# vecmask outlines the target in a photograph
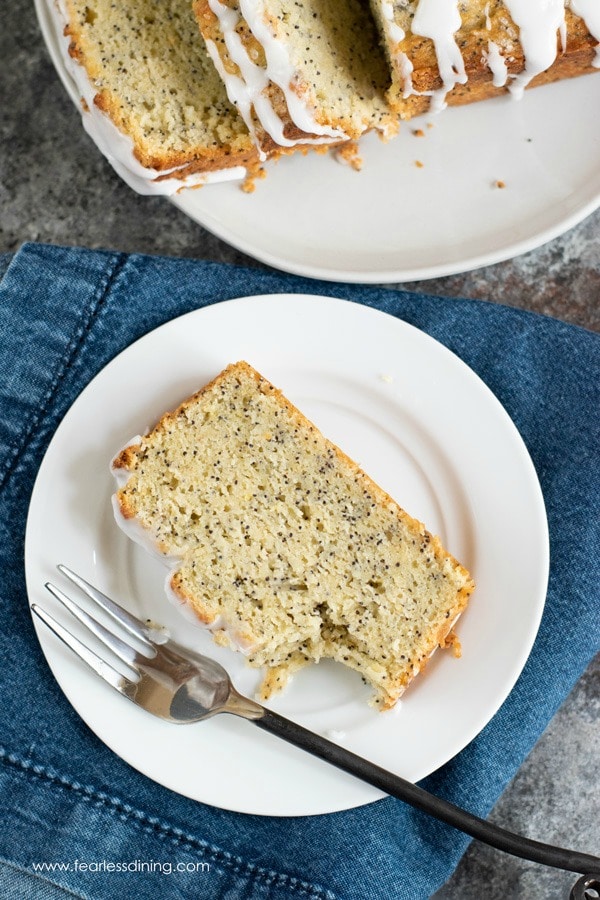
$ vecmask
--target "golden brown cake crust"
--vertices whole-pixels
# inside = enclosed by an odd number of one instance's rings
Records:
[[[510,75],[514,76],[524,71],[525,61],[517,27],[501,0],[471,0],[461,6],[462,26],[456,35],[456,42],[462,54],[468,81],[464,84],[458,84],[445,96],[448,106],[465,104],[506,94],[508,87],[494,87],[492,73],[485,59],[488,41],[492,41],[502,49]],[[393,49],[404,52],[413,65],[412,82],[416,95],[402,97],[402,87],[397,77],[388,95],[391,104],[405,120],[428,111],[431,97],[417,95],[422,92],[439,90],[443,85],[439,74],[435,48],[432,40],[409,33],[401,43],[395,45]],[[553,66],[530,81],[532,87],[599,71],[593,64],[597,42],[588,30],[583,20],[567,9],[565,13],[567,40],[564,50],[557,36],[557,56]]]

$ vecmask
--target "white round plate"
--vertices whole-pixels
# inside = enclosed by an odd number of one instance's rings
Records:
[[[508,96],[451,110],[402,125],[400,135],[387,145],[371,134],[361,142],[364,167],[359,174],[330,156],[297,154],[267,165],[267,179],[258,182],[254,194],[245,194],[235,182],[180,192],[171,200],[181,211],[226,242],[272,267],[310,277],[351,282],[394,283],[439,277],[498,262],[534,249],[572,227],[600,206],[600,116],[592,113],[600,108],[600,76],[591,75],[531,90],[519,103]],[[62,80],[79,108],[79,97],[62,61],[54,24],[43,0],[35,0],[43,35]]]
[[[218,646],[168,602],[163,591],[166,568],[126,537],[113,520],[110,498],[115,486],[108,465],[118,449],[235,360],[246,359],[275,384],[412,515],[422,520],[473,573],[478,587],[457,628],[464,652],[460,660],[441,650],[391,713],[379,713],[368,705],[370,693],[356,673],[331,661],[299,671],[285,692],[270,703],[270,707],[412,781],[420,780],[456,754],[481,730],[509,693],[529,654],[543,609],[548,571],[548,537],[544,506],[534,468],[520,437],[502,406],[472,370],[433,338],[386,314],[343,300],[301,295],[273,295],[232,300],[185,315],[150,333],[114,359],[80,395],[57,430],[39,471],[28,518],[25,557],[29,600],[56,609],[43,587],[46,580],[62,581],[54,566],[62,561],[143,617],[165,624],[178,640],[216,658],[227,668],[239,690],[252,695],[261,678],[240,655]],[[61,689],[90,728],[123,759],[156,781],[180,793],[222,808],[257,814],[292,815],[324,813],[364,804],[382,796],[376,791],[241,720],[226,716],[183,728],[154,719],[102,683],[36,620],[39,641]]]

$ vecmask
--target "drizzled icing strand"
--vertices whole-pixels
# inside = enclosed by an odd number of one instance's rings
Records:
[[[235,29],[239,18],[234,10],[219,2],[208,0],[212,13],[217,16],[229,56],[241,72],[246,69],[244,78],[236,76],[227,72],[214,42],[208,38],[205,42],[207,50],[225,86],[230,102],[236,106],[259,152],[261,162],[266,159],[266,155],[260,147],[256,132],[252,111],[253,95],[261,92],[266,85],[266,79],[263,71],[250,60]],[[283,137],[283,124],[278,120],[279,129]]]
[[[549,68],[555,62],[557,51],[557,31],[561,34],[563,48],[566,42],[566,32],[564,0],[503,0],[514,22],[519,28],[519,37],[525,60],[525,68],[523,72],[513,77],[508,86],[512,94],[518,98],[522,97],[524,90],[534,77]]]
[[[508,78],[508,70],[506,62],[498,44],[491,40],[488,40],[488,44],[487,51],[484,51],[483,57],[493,75],[493,84],[496,88],[505,86]],[[490,5],[488,1],[485,7],[486,25],[487,30],[491,32],[492,26],[489,10]]]
[[[323,144],[346,138],[345,132],[317,123],[312,111],[293,89],[295,70],[284,46],[271,31],[264,18],[264,10],[261,0],[239,0],[240,12],[253,35],[260,43],[264,51],[266,63],[264,67],[257,65],[251,58],[236,29],[240,21],[240,14],[219,0],[209,0],[209,7],[218,20],[220,29],[230,58],[240,71],[238,76],[227,71],[219,58],[214,42],[207,42],[209,52],[225,84],[229,98],[237,107],[256,142],[255,114],[265,131],[278,146],[291,147],[297,144]],[[275,110],[267,92],[270,83],[274,84],[282,91],[290,117],[293,123],[308,136],[298,140],[290,140],[284,135],[285,124]]]
[[[387,35],[394,43],[399,44],[405,37],[405,31],[398,25],[394,22],[394,9],[393,0],[380,0],[380,6],[384,22]]]
[[[412,24],[412,30],[414,34],[431,39],[435,47],[439,72],[444,86],[440,90],[432,92],[431,107],[433,112],[443,109],[446,105],[445,99],[447,94],[457,83],[464,84],[467,80],[463,58],[454,36],[461,26],[461,20],[458,8],[458,0],[420,0]]]
[[[413,65],[406,53],[400,50],[400,45],[406,36],[405,31],[394,21],[394,7],[393,0],[379,0],[382,16],[383,25],[390,47],[390,52],[397,64],[403,80],[403,88],[404,96],[407,97],[414,92],[412,86],[412,79]]]
[[[485,59],[489,68],[493,75],[493,85],[496,87],[502,87],[506,85],[508,77],[508,70],[506,62],[497,44],[490,40],[488,43],[488,48],[485,54]]]

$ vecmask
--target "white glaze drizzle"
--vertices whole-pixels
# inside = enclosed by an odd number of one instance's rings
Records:
[[[348,135],[341,130],[317,122],[312,110],[293,88],[296,73],[283,42],[276,38],[266,22],[262,0],[240,0],[239,5],[241,15],[264,51],[266,65],[262,68],[253,61],[239,36],[235,30],[240,20],[238,13],[218,0],[209,0],[209,7],[218,20],[229,56],[239,70],[239,76],[227,72],[222,64],[218,66],[218,70],[225,83],[229,98],[237,107],[251,133],[256,136],[252,113],[254,111],[263,128],[277,145],[290,147],[300,144],[320,144],[347,139]],[[273,83],[282,91],[291,121],[307,136],[297,139],[289,139],[284,135],[285,124],[275,111],[266,91],[269,83]],[[213,61],[218,53],[214,43],[210,51]]]
[[[266,70],[256,64],[250,57],[239,35],[235,30],[240,20],[238,13],[218,0],[209,0],[209,7],[218,20],[228,54],[231,60],[237,67],[240,74],[236,75],[227,71],[215,43],[211,40],[206,41],[208,51],[226,88],[229,99],[237,108],[259,149],[262,161],[265,157],[255,125],[253,111],[256,110],[256,114],[265,130],[275,142],[281,146],[288,146],[292,143],[284,137],[284,124],[263,92],[268,87],[269,79]],[[263,116],[257,113],[259,107]]]
[[[404,39],[406,35],[404,30],[395,22],[393,0],[380,0],[380,5],[385,33],[388,39],[388,45],[390,48],[390,52],[399,69],[402,81],[403,89],[403,95],[405,98],[414,93],[412,82],[413,65],[407,54],[399,49],[399,45]]]
[[[485,7],[484,12],[486,19],[486,27],[488,31],[491,30],[492,24],[489,9],[490,4],[487,2]]]
[[[493,84],[496,88],[505,86],[508,78],[508,69],[506,61],[498,45],[493,40],[488,40],[488,47],[487,52],[484,52],[484,62],[488,65],[493,76]],[[487,30],[490,31],[492,27],[492,22],[489,13],[489,3],[485,6],[486,26]]]
[[[96,92],[84,67],[71,57],[68,51],[70,38],[64,35],[64,29],[68,22],[68,13],[63,0],[56,0],[56,6],[50,0],[49,7],[64,64],[86,107],[80,108],[84,129],[119,176],[136,192],[145,195],[172,195],[184,189],[207,184],[246,178],[247,171],[244,165],[210,172],[196,173],[178,178],[177,173],[183,166],[161,171],[143,166],[135,156],[133,139],[118,129],[111,119],[94,104]]]
[[[493,75],[493,85],[496,87],[502,87],[506,85],[508,77],[508,70],[506,61],[497,44],[490,40],[488,43],[488,47],[487,51],[484,55],[485,61]]]
[[[252,112],[252,102],[247,84],[242,78],[227,72],[215,44],[212,40],[208,39],[205,42],[209,54],[225,86],[229,100],[235,105],[246,125],[254,142],[258,149],[260,162],[266,160],[266,154],[260,145],[260,140],[257,133]],[[228,45],[228,51],[231,58],[235,60],[234,55]],[[283,122],[280,129],[283,138]]]
[[[412,24],[412,30],[414,34],[431,39],[434,43],[439,72],[443,85],[441,89],[431,92],[431,111],[436,112],[446,107],[446,95],[458,84],[464,84],[467,80],[463,58],[454,36],[461,26],[461,19],[458,7],[458,0],[420,0]]]
[[[499,46],[490,39],[484,58],[492,73],[494,86],[501,87],[507,85],[513,96],[519,100],[530,81],[554,63],[557,53],[557,33],[560,38],[563,52],[567,44],[567,33],[565,17],[565,4],[585,22],[590,34],[600,42],[600,0],[503,0],[514,22],[519,28],[519,37],[525,59],[525,70],[509,79],[506,60]],[[412,82],[412,64],[407,55],[395,49],[391,51],[398,64],[404,84],[404,96],[416,95],[431,95],[431,112],[445,108],[445,96],[458,83],[467,82],[463,59],[454,37],[461,24],[457,0],[419,0],[412,23],[412,33],[431,39],[434,43],[443,88],[438,91],[415,92]],[[394,22],[394,0],[379,0],[385,30],[392,48],[405,38],[404,32]],[[492,28],[488,3],[484,9],[487,30]],[[593,66],[600,68],[600,46],[599,42]],[[399,31],[392,31],[391,24]]]
[[[534,77],[547,69],[554,63],[557,53],[557,33],[561,34],[563,48],[566,40],[565,8],[563,0],[503,0],[514,22],[519,28],[519,38],[525,60],[525,71],[513,76],[508,86],[512,94],[518,99],[522,97],[525,89]]]
[[[583,19],[590,34],[599,42],[596,48],[595,58],[592,65],[600,69],[600,0],[570,0],[569,5],[574,14]]]
[[[405,31],[395,22],[394,15],[394,9],[393,0],[380,0],[380,6],[384,22],[387,36],[395,43],[400,43],[405,37]]]
[[[317,122],[312,110],[293,88],[296,71],[284,45],[271,30],[265,17],[263,0],[239,0],[241,13],[253,34],[263,47],[267,63],[267,72],[270,80],[277,84],[284,94],[289,112],[293,122],[305,133],[321,136],[326,140],[334,140],[347,137],[342,130]]]

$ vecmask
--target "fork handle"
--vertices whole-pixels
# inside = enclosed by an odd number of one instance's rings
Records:
[[[480,841],[504,852],[538,863],[583,874],[600,874],[600,858],[587,854],[542,843],[513,833],[481,818],[372,763],[342,747],[266,708],[263,715],[252,720],[255,725],[370,784],[387,794],[397,798],[423,811]]]

